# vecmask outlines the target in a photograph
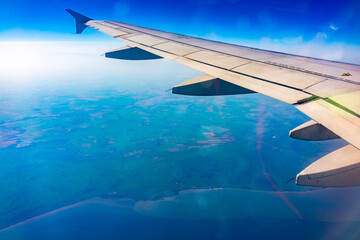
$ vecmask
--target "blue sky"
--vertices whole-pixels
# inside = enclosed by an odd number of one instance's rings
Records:
[[[273,38],[303,36],[305,40],[311,39],[319,32],[324,32],[328,37],[328,41],[343,41],[354,44],[360,44],[360,19],[356,16],[360,11],[360,1],[328,1],[294,0],[290,1],[276,0],[253,0],[249,1],[233,0],[213,0],[155,1],[130,0],[120,1],[112,0],[106,1],[90,0],[86,1],[54,0],[45,1],[37,0],[30,1],[26,0],[3,0],[0,4],[0,34],[11,29],[36,30],[59,33],[67,33],[73,30],[72,20],[63,9],[71,8],[95,19],[107,19],[116,20],[183,33],[202,34],[213,32],[225,37],[237,37],[249,39],[257,39],[263,37],[269,37]]]
[[[155,0],[157,1],[128,0],[116,1],[118,0],[101,1],[89,0],[85,1],[55,0],[44,1],[38,0],[1,0],[0,5],[0,41],[17,40],[25,41],[30,40],[79,40],[79,36],[74,35],[74,21],[63,9],[70,8],[94,19],[115,20],[163,30],[257,47],[336,60],[360,63],[360,20],[357,16],[360,11],[360,1],[352,0],[347,1],[299,0],[286,1],[282,0],[253,0],[249,1],[235,0],[193,0],[173,1]],[[115,41],[109,37],[93,30],[87,30],[85,35],[80,39],[94,41]]]

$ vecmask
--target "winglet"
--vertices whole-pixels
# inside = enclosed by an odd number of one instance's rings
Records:
[[[78,13],[70,9],[64,9],[75,18],[76,24],[76,34],[80,34],[88,27],[84,24],[86,23],[92,19]]]

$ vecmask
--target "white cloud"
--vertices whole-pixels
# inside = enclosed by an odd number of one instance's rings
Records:
[[[327,38],[327,34],[323,32],[319,32],[317,33],[315,38],[318,39],[326,39]]]
[[[330,29],[335,30],[333,31],[337,31],[339,28],[339,27],[335,25],[330,23],[329,25]]]

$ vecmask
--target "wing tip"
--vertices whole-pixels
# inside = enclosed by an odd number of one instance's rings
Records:
[[[70,15],[74,17],[76,24],[76,34],[80,34],[88,27],[85,24],[89,21],[94,19],[92,19],[81,14],[77,12],[70,9],[65,9]]]
[[[86,23],[87,21],[94,20],[81,14],[71,9],[65,9],[65,11],[66,11],[75,18],[75,20],[80,22],[81,23]]]

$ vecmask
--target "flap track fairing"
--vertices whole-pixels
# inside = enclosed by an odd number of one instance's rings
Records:
[[[124,46],[124,47],[105,53],[105,57],[110,58],[125,60],[148,60],[161,59],[162,57],[146,51],[137,47]]]
[[[313,120],[311,120],[301,125],[290,131],[289,135],[293,138],[301,140],[314,141],[328,140],[341,138],[340,137],[322,125]]]
[[[296,184],[301,185],[311,186],[326,187],[337,187],[360,186],[360,150],[355,147],[351,145],[346,146],[337,150],[323,157],[312,164],[306,168],[296,176]]]
[[[172,93],[175,94],[187,95],[196,96],[206,96],[227,95],[244,94],[255,93],[255,92],[218,78],[215,78],[209,75],[203,75],[187,81],[176,86],[172,88]]]

